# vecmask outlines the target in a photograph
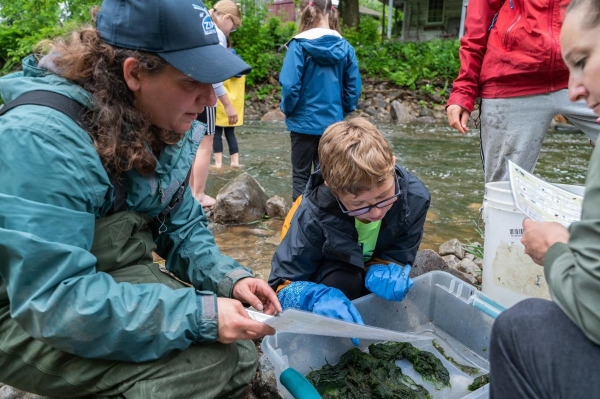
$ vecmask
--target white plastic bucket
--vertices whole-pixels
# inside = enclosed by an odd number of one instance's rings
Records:
[[[525,254],[523,246],[520,241],[523,234],[522,222],[526,216],[515,208],[509,181],[486,183],[483,206],[483,219],[485,224],[482,292],[504,306],[509,307],[522,300],[531,297],[550,298],[547,284],[545,280],[543,267],[535,264],[529,256]],[[579,195],[583,195],[584,190],[583,186],[557,184],[561,188]]]

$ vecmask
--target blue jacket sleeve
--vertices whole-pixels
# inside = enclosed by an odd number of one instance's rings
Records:
[[[302,48],[295,39],[289,42],[289,43],[287,52],[283,64],[279,80],[282,87],[281,102],[280,107],[283,113],[287,116],[292,114],[299,100],[302,83],[302,78],[305,62]]]
[[[181,279],[192,284],[197,289],[211,291],[222,297],[231,297],[233,287],[240,279],[253,276],[252,271],[243,267],[232,258],[222,255],[215,243],[213,235],[208,229],[208,220],[199,203],[193,197],[189,186],[184,195],[184,201],[171,218],[167,224],[167,232],[159,236],[157,243],[158,247],[157,251],[166,261],[166,267]]]
[[[175,350],[183,350],[194,342],[212,342],[216,337],[217,312],[215,295],[210,292],[198,292],[193,289],[172,290],[160,284],[140,284],[118,283],[107,274],[95,271],[96,259],[90,252],[94,236],[95,212],[106,200],[108,180],[91,142],[86,134],[70,135],[71,142],[65,141],[63,130],[77,128],[73,122],[43,112],[29,117],[30,126],[45,126],[40,130],[1,126],[4,139],[0,148],[0,243],[0,284],[6,287],[12,318],[30,335],[58,349],[84,357],[138,362],[160,358]],[[15,119],[13,125],[20,125]]]
[[[350,47],[351,50],[348,55],[348,58],[343,80],[344,84],[342,92],[342,104],[344,117],[355,110],[361,93],[362,83],[356,55],[354,49]]]

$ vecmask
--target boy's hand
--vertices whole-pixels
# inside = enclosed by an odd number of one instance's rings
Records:
[[[365,283],[366,288],[377,295],[387,300],[394,301],[402,301],[406,296],[413,284],[413,280],[409,276],[411,269],[410,265],[401,266],[393,263],[387,265],[377,264],[370,266],[366,274]]]
[[[322,284],[316,284],[302,291],[302,309],[311,311],[314,313],[342,320],[349,322],[353,322],[360,325],[364,325],[361,315],[351,301],[346,297],[342,291],[336,288],[326,286]],[[360,344],[359,338],[351,338],[352,343],[356,346]]]

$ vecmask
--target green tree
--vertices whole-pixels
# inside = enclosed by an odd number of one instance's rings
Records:
[[[89,9],[93,6],[101,4],[101,0],[72,0],[60,2],[53,0],[0,0],[0,68],[3,73],[8,72],[18,65],[23,57],[31,53],[34,47],[39,41],[60,35],[73,28],[74,25],[90,21]]]
[[[342,20],[343,25],[347,27],[358,28],[359,23],[360,19],[359,10],[359,0],[340,0],[339,5],[340,16]]]

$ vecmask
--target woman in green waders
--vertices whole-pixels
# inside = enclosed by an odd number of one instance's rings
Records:
[[[220,45],[212,20],[202,1],[104,0],[95,28],[83,28],[66,39],[54,42],[49,53],[38,61],[33,55],[23,60],[23,71],[0,78],[0,92],[6,105],[0,119],[0,382],[34,393],[55,397],[192,398],[239,397],[256,370],[256,352],[251,340],[275,332],[267,326],[247,317],[242,302],[271,314],[281,309],[274,293],[263,281],[253,278],[252,272],[220,253],[207,226],[207,219],[185,182],[206,126],[195,122],[197,113],[216,102],[211,84],[249,71],[250,67]],[[166,260],[167,275],[152,261],[153,250]]]

